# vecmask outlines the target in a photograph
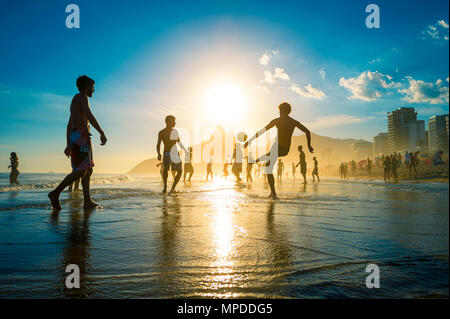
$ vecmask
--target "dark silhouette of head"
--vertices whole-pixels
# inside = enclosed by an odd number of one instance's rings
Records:
[[[76,83],[77,87],[80,92],[81,93],[85,93],[88,97],[92,97],[93,92],[94,94],[95,88],[94,90],[95,81],[87,76],[85,75],[83,75],[78,77]]]
[[[17,160],[18,158],[17,154],[14,152],[13,151],[10,155],[12,159]]]
[[[165,120],[166,126],[171,128],[175,127],[176,121],[175,122],[175,117],[173,115],[170,115],[166,116]]]
[[[280,113],[280,115],[284,115],[286,116],[290,114],[291,110],[291,105],[285,101],[278,106]]]
[[[298,147],[298,151],[302,151],[302,146],[300,144]]]

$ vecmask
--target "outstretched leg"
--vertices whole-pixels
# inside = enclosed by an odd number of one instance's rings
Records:
[[[86,170],[81,170],[79,171],[74,171],[65,177],[61,183],[52,191],[48,194],[48,196],[51,202],[51,204],[54,210],[61,210],[61,207],[59,203],[59,198],[60,194],[66,187],[70,185],[76,180],[83,176],[86,172]]]
[[[175,193],[175,189],[180,179],[182,174],[182,170],[180,169],[176,171],[176,173],[173,184],[169,193],[169,194],[174,193]]]

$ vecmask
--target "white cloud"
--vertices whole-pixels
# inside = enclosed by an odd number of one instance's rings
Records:
[[[393,87],[397,87],[399,84],[392,81],[392,77],[388,75],[383,74],[377,71],[373,72],[369,71],[365,71],[357,77],[347,79],[343,77],[339,80],[339,85],[344,87],[353,94],[347,99],[358,99],[366,101],[372,101],[377,99],[381,97],[385,90]]]
[[[314,88],[311,84],[309,84],[303,88],[298,86],[294,83],[292,83],[289,89],[293,91],[302,96],[309,98],[321,99],[326,96],[324,92],[323,92],[319,89]]]
[[[425,82],[421,80],[416,80],[409,76],[408,76],[409,88],[397,90],[402,94],[406,95],[403,99],[411,103],[428,103],[432,104],[449,103],[449,87],[439,78],[435,83]]]
[[[323,81],[325,81],[326,73],[323,68],[319,70],[320,75]]]
[[[269,63],[271,59],[271,55],[267,53],[265,53],[260,57],[259,62],[259,64],[263,65],[264,65],[264,66],[269,64],[267,63]]]
[[[372,117],[357,117],[350,115],[340,114],[342,115],[334,115],[322,117],[317,118],[314,122],[306,123],[307,127],[313,129],[327,128],[332,127],[346,125],[351,124],[364,123],[374,118]]]
[[[442,27],[446,29],[449,29],[449,24],[444,20],[438,20],[438,24]]]
[[[422,35],[422,39],[431,39],[435,41],[436,42],[445,42],[449,40],[449,23],[444,20],[438,20],[435,24],[429,25],[422,31],[423,37]]]
[[[279,78],[283,80],[290,80],[290,78],[288,74],[283,70],[285,69],[279,68],[275,68],[274,78],[275,76],[275,78]]]
[[[271,84],[275,83],[276,79],[277,78],[288,81],[290,78],[288,74],[281,68],[275,68],[274,74],[273,72],[267,70],[263,72],[265,77],[263,81],[269,84]]]
[[[264,71],[264,73],[265,77],[264,82],[271,84],[275,83],[275,79],[271,72],[269,71]]]

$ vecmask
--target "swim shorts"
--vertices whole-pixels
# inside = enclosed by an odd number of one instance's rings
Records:
[[[69,138],[71,153],[71,163],[73,171],[77,171],[91,169],[94,165],[90,133],[86,133],[76,130],[72,130],[70,133]]]
[[[182,169],[182,165],[181,160],[180,158],[179,163],[176,163],[172,161],[171,157],[171,153],[169,150],[168,152],[164,152],[163,159],[163,166],[166,167],[171,167],[171,170],[174,171],[181,171]]]

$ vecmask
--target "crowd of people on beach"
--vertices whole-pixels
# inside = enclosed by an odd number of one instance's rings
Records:
[[[281,182],[285,169],[285,165],[281,158],[287,156],[290,150],[293,133],[296,127],[306,134],[307,146],[309,151],[313,153],[310,131],[298,121],[289,116],[291,109],[291,104],[284,102],[278,106],[280,115],[249,139],[244,132],[239,133],[234,144],[233,156],[223,163],[223,178],[229,177],[228,168],[231,164],[231,172],[236,178],[236,182],[240,184],[244,160],[246,160],[245,170],[247,183],[253,183],[252,169],[256,163],[256,178],[263,177],[270,187],[270,193],[269,198],[276,199],[275,180],[273,173],[276,165],[277,180]],[[60,210],[59,196],[66,187],[69,191],[78,190],[81,182],[84,199],[84,208],[89,209],[100,206],[90,198],[90,178],[92,174],[94,165],[90,129],[91,124],[100,134],[100,145],[105,145],[107,141],[106,136],[90,109],[89,99],[94,92],[95,81],[85,75],[79,77],[76,82],[79,93],[72,99],[66,133],[67,145],[64,151],[65,155],[71,159],[72,172],[64,178],[58,186],[48,194],[53,211]],[[156,148],[162,180],[164,185],[162,193],[167,194],[168,174],[170,169],[174,180],[168,194],[176,193],[176,187],[183,173],[182,161],[180,155],[180,151],[172,152],[173,147],[182,149],[185,155],[184,168],[184,181],[190,182],[194,172],[194,167],[192,163],[193,147],[186,148],[182,143],[175,128],[176,118],[172,114],[165,117],[165,128],[159,132]],[[406,151],[403,157],[400,153],[395,153],[378,157],[373,160],[368,158],[363,164],[370,178],[373,168],[383,168],[385,182],[398,182],[398,169],[404,164],[410,177],[412,173],[417,174],[417,168],[419,164],[419,152],[412,153]],[[244,158],[245,149],[256,139],[274,126],[277,130],[277,140],[271,147],[269,153],[254,159],[250,151]],[[299,159],[298,164],[292,163],[292,176],[295,180],[296,169],[299,165],[304,184],[306,184],[307,163],[303,146],[298,145]],[[339,167],[339,174],[342,180],[348,178],[350,172],[354,177],[358,166],[361,170],[361,165],[353,160],[349,162],[342,162]],[[11,165],[10,184],[19,184],[17,178],[20,173],[18,169],[19,161],[18,155],[14,152],[10,156]],[[313,156],[312,180],[320,182],[318,162],[317,158]],[[214,179],[213,162],[211,158],[206,164],[206,180]],[[434,162],[442,162],[441,156],[443,152],[438,152],[433,159]],[[163,144],[163,151],[161,155],[161,144]]]
[[[397,183],[399,180],[399,170],[404,168],[403,174],[404,178],[411,178],[419,176],[419,166],[424,166],[420,159],[420,151],[412,152],[405,151],[402,156],[402,152],[395,152],[391,154],[383,155],[376,157],[373,159],[368,158],[357,163],[355,160],[348,162],[342,162],[338,168],[340,177],[342,180],[346,179],[350,176],[361,176],[361,172],[366,171],[368,177],[373,177],[373,173],[374,169],[378,169],[382,171],[382,175],[386,183],[392,182]],[[431,165],[440,165],[444,164],[442,157],[443,151],[438,151],[432,158],[428,164]]]
[[[250,183],[261,178],[267,183],[266,174],[263,173],[264,169],[264,164],[260,162],[255,162],[250,155],[245,157],[245,161],[241,163],[229,159],[223,163],[223,168],[221,178],[227,180],[230,173],[228,170],[231,165],[231,172],[235,177],[236,182],[238,183],[242,181],[241,174],[243,174],[245,169],[246,183]],[[298,146],[299,152],[299,164],[292,163],[292,179],[295,180],[296,176],[297,166],[300,165],[300,173],[303,178],[303,181],[306,185],[307,181],[306,175],[307,165],[302,145]],[[192,157],[192,147],[188,147],[190,156],[186,156],[186,161],[183,168],[184,173],[183,182],[190,182],[194,172],[194,167],[190,161]],[[283,160],[279,158],[276,165],[277,177],[277,181],[280,182],[283,180],[283,176],[285,172],[285,168]],[[313,157],[314,166],[311,177],[313,182],[320,182],[318,162],[317,158]],[[211,158],[206,165],[206,181],[215,179],[214,178],[213,162]],[[164,167],[163,162],[159,162],[156,166],[160,168],[161,181],[164,181]],[[174,181],[176,177],[176,170],[173,170],[169,167],[172,173]],[[288,172],[284,175],[288,176]],[[254,165],[256,166],[254,170]]]
[[[89,99],[94,93],[95,81],[87,76],[79,76],[76,82],[79,93],[73,97],[70,107],[70,114],[66,131],[67,145],[63,153],[71,159],[72,172],[64,178],[56,188],[48,194],[53,210],[58,212],[61,208],[59,198],[62,191],[77,181],[81,180],[84,199],[84,209],[90,209],[100,206],[90,198],[90,180],[94,166],[90,128],[91,124],[99,132],[101,145],[106,145],[107,137],[91,111]],[[291,112],[291,104],[284,102],[278,106],[280,116],[274,119],[248,140],[246,134],[238,134],[238,142],[236,142],[233,157],[232,172],[237,178],[237,182],[241,182],[240,173],[242,169],[243,151],[256,139],[270,129],[276,127],[277,131],[277,142],[272,145],[270,152],[256,159],[254,163],[259,163],[263,166],[265,175],[271,191],[269,197],[273,199],[277,199],[274,180],[273,171],[278,158],[288,155],[291,147],[291,141],[294,130],[298,128],[306,134],[308,149],[312,154],[314,150],[311,144],[311,135],[309,130],[298,121],[289,116]],[[169,168],[175,178],[168,194],[175,194],[177,185],[182,175],[182,162],[178,152],[172,152],[173,147],[177,144],[189,158],[192,157],[192,149],[187,150],[181,142],[178,132],[174,129],[176,122],[175,116],[169,114],[165,119],[166,127],[159,132],[156,149],[161,168],[164,187],[162,193],[167,193],[167,182]],[[301,172],[306,181],[306,162],[302,158],[303,150],[299,145],[300,160],[297,165],[301,165]],[[193,168],[191,160],[185,162],[185,176],[189,174],[188,181],[192,178]],[[207,178],[213,178],[212,161],[207,163]],[[252,180],[248,157],[247,158],[247,181]],[[315,170],[313,175],[319,179],[317,159],[315,162]],[[161,144],[163,144],[163,151],[161,155]],[[280,164],[282,172],[284,166]],[[228,171],[224,168],[224,175]]]

